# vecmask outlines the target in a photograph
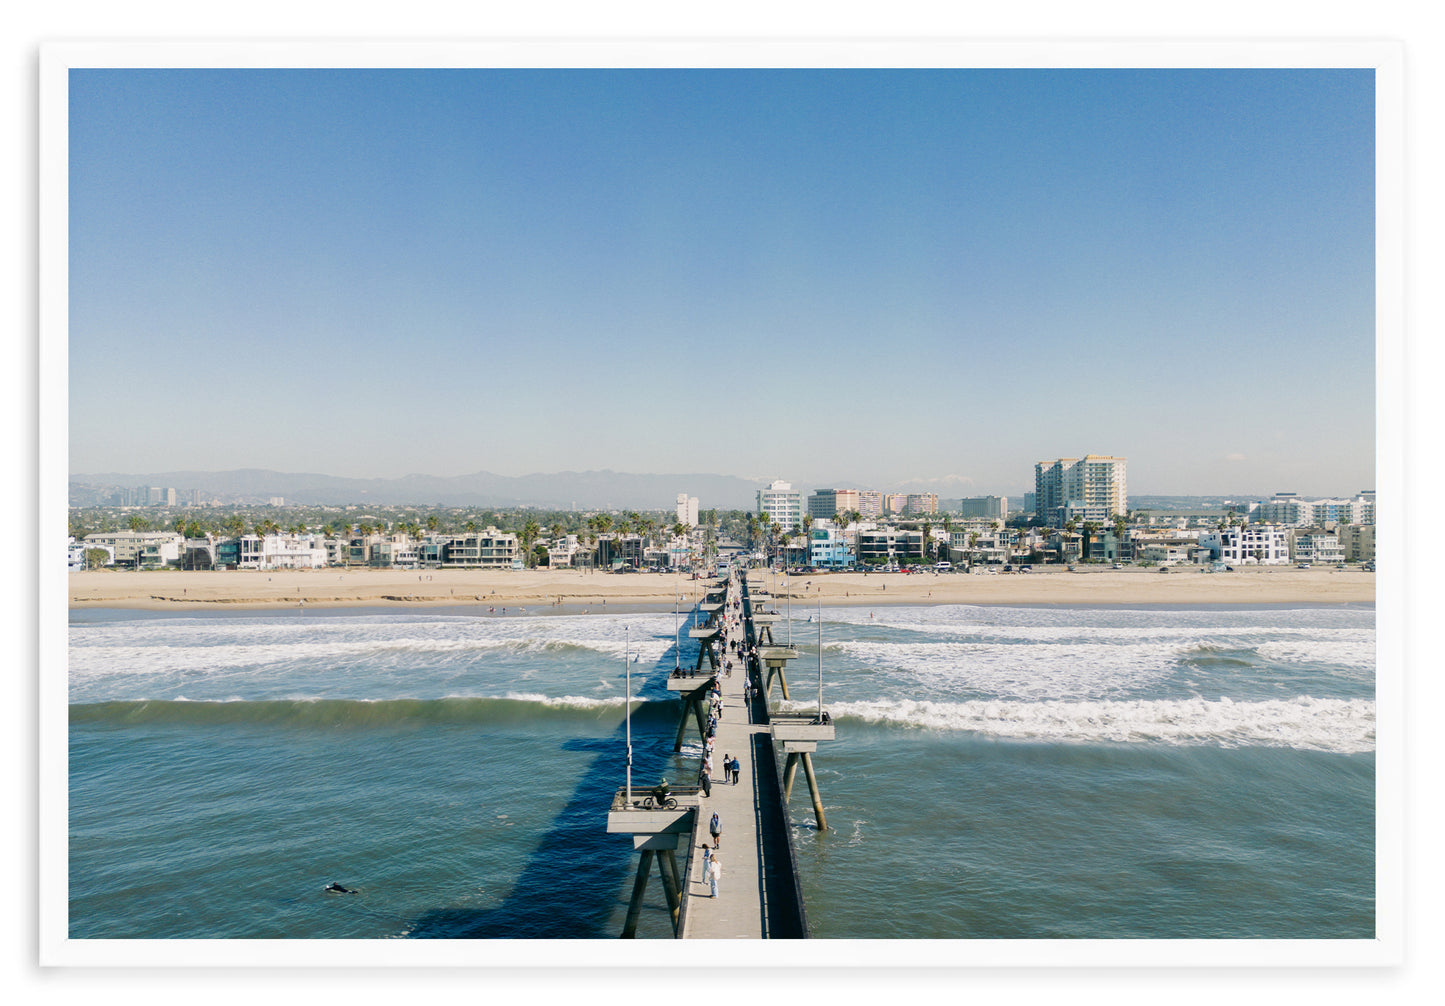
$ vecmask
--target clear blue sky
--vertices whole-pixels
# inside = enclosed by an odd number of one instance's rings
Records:
[[[1034,461],[1093,453],[1128,456],[1131,493],[1352,492],[1374,484],[1374,91],[1370,70],[358,71],[83,70],[70,72],[70,469],[75,472],[261,468],[358,476],[583,470],[715,473],[883,488],[927,478],[946,496],[1031,490]]]

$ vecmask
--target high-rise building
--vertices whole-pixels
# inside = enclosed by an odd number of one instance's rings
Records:
[[[1070,520],[1103,523],[1112,521],[1115,515],[1127,513],[1126,459],[1120,457],[1088,455],[1081,459],[1069,458],[1037,462],[1035,468],[1036,514],[1051,526],[1062,526]]]
[[[796,530],[801,526],[802,512],[802,500],[801,493],[793,490],[790,482],[778,480],[757,492],[757,512],[760,520],[767,524],[777,523],[784,531]]]
[[[907,494],[902,512],[906,516],[919,516],[938,512],[938,498],[936,494]]]
[[[883,495],[881,491],[875,490],[858,490],[858,504],[856,509],[861,518],[879,518],[883,512]]]
[[[676,498],[676,521],[691,528],[698,526],[699,500],[695,497],[691,497],[684,493],[679,493]]]
[[[1005,519],[1008,514],[1008,497],[982,496],[961,499],[960,514],[965,517]]]
[[[808,514],[816,519],[831,519],[834,515],[849,511],[860,511],[860,491],[853,489],[824,489],[814,491],[808,502]]]

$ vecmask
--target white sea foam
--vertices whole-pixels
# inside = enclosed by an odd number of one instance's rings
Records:
[[[1173,745],[1272,746],[1346,753],[1372,751],[1375,746],[1375,702],[1362,699],[1323,699],[1303,696],[1292,699],[1249,702],[1221,700],[1052,701],[1036,702],[1003,701],[934,702],[909,700],[829,703],[831,715],[927,729],[967,731],[999,737],[1067,742],[1165,743]]]
[[[870,666],[910,676],[907,686],[941,694],[956,694],[960,689],[1020,697],[1081,697],[1146,686],[1171,673],[1186,645],[1128,644],[1039,644],[1028,646],[955,642],[898,644],[858,642],[843,645],[848,656]]]
[[[534,703],[549,707],[591,709],[611,708],[622,709],[626,701],[623,696],[601,699],[593,697],[569,695],[559,696],[548,696],[535,693],[518,693],[512,692],[501,696],[507,700]],[[644,703],[649,700],[633,695],[632,700],[633,704]]]
[[[1372,632],[1368,638],[1325,639],[1321,640],[1291,639],[1264,643],[1258,646],[1256,652],[1263,658],[1278,663],[1323,664],[1346,667],[1353,670],[1373,672],[1376,666],[1376,650],[1374,637]]]

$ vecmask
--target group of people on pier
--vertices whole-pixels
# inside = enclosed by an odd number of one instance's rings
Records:
[[[730,678],[735,661],[740,663],[745,673],[750,659],[756,655],[750,649],[743,634],[742,604],[730,582],[727,599],[723,607],[720,626],[725,643],[721,679]],[[704,749],[699,771],[699,783],[705,799],[711,797],[711,786],[714,773],[714,751],[717,729],[724,712],[721,681],[716,675],[708,692],[709,712],[704,740]],[[703,880],[708,883],[711,897],[717,898],[722,866],[718,854],[722,828],[720,813],[712,812],[708,824],[711,843],[703,842]],[[725,752],[720,765],[724,778],[734,786],[740,783],[741,760]],[[751,683],[745,682],[745,692],[751,692]]]

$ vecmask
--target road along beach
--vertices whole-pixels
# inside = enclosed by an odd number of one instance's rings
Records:
[[[477,604],[535,609],[553,606],[600,611],[610,604],[670,607],[677,597],[692,601],[702,582],[674,573],[613,574],[578,570],[393,570],[324,568],[315,570],[239,571],[88,571],[69,574],[69,607],[176,609],[389,606],[407,607]],[[1029,574],[839,573],[766,577],[781,602],[787,596],[807,604],[844,605],[949,604],[1128,604],[1132,605],[1330,603],[1372,603],[1375,598],[1375,574],[1356,568],[1237,567],[1233,572],[1208,573],[1181,565],[1162,575],[1158,568],[1129,567],[1124,569],[1039,567]]]

